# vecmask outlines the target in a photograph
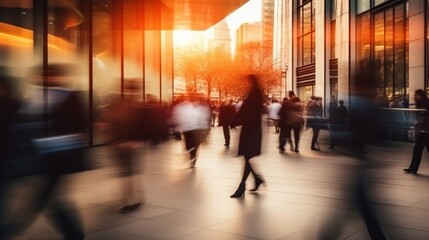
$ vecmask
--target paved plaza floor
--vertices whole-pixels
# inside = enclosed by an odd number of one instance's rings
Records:
[[[288,147],[285,153],[279,153],[277,147],[278,136],[272,127],[264,126],[262,155],[253,159],[254,164],[267,182],[255,194],[247,191],[244,198],[234,199],[229,197],[237,188],[242,174],[243,158],[236,156],[239,128],[232,130],[231,148],[225,148],[221,127],[212,127],[206,146],[202,145],[195,168],[189,168],[183,142],[172,139],[157,146],[143,146],[141,153],[143,206],[134,212],[120,213],[121,181],[114,163],[117,161],[108,146],[93,148],[91,153],[98,164],[97,169],[68,176],[69,189],[68,194],[83,222],[87,239],[117,239],[132,240],[136,239],[215,240],[252,240],[261,239],[284,240],[317,239],[330,222],[339,239],[359,240],[370,239],[360,212],[355,206],[356,200],[354,188],[362,161],[346,154],[343,148],[328,149],[326,132],[321,133],[321,152],[310,151],[311,130],[304,131],[301,141],[300,153],[291,152]],[[369,148],[367,152],[371,165],[365,172],[364,181],[373,194],[369,198],[388,239],[429,239],[429,154],[425,151],[419,174],[415,175],[404,174],[401,170],[409,164],[413,143],[391,142],[386,145]],[[18,239],[61,239],[47,219],[47,213],[43,213]],[[26,194],[13,195],[15,202],[26,202]],[[30,178],[21,181],[17,186],[25,190],[26,182],[35,181]],[[254,187],[251,175],[246,183],[249,190]]]

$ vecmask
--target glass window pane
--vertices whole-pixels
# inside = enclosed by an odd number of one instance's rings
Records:
[[[303,8],[303,34],[305,34],[311,31],[312,27],[312,17],[311,15],[312,11],[311,7],[311,3],[307,3]]]
[[[303,64],[303,53],[302,49],[303,43],[302,45],[303,38],[301,37],[299,37],[297,43],[297,58],[298,66],[302,66]]]
[[[34,64],[33,60],[34,32],[35,28],[41,29],[41,26],[33,26],[36,24],[33,20],[34,15],[34,11],[31,0],[28,3],[19,7],[13,6],[0,6],[0,66],[6,66],[9,73],[10,74],[16,77],[23,78],[25,77],[25,70]],[[41,62],[41,54],[34,59],[37,62]]]
[[[311,34],[308,34],[303,37],[303,65],[307,65],[312,63],[312,43]]]
[[[374,6],[376,6],[383,3],[387,1],[390,1],[388,0],[374,0]]]
[[[394,97],[393,84],[393,69],[394,65],[393,56],[393,8],[391,8],[386,10],[385,15],[385,73],[386,91],[386,95],[390,98]]]
[[[406,59],[405,34],[405,26],[404,7],[402,4],[395,7],[394,32],[394,63],[395,67],[394,82],[395,95],[404,95],[405,93],[406,82],[405,79],[406,64],[405,63]]]
[[[384,24],[384,12],[375,14],[374,19],[374,65],[375,83],[376,91],[377,95],[384,95],[385,91],[385,73],[384,75],[385,67],[385,60],[384,55],[385,51],[384,40],[385,31]]]
[[[371,5],[370,4],[370,0],[358,0],[356,1],[357,7],[357,13],[359,14],[366,11],[370,9]]]
[[[93,141],[95,145],[105,143],[109,140],[108,134],[102,126],[106,115],[110,105],[113,99],[120,97],[121,88],[120,69],[120,65],[119,61],[115,61],[114,54],[113,35],[112,31],[113,27],[112,22],[112,14],[110,11],[111,6],[108,4],[102,4],[94,3],[92,11],[93,17],[92,28],[93,34],[92,38],[93,50],[93,87],[94,105],[93,109],[95,118],[94,120]]]
[[[173,52],[167,50],[172,48],[173,44],[173,42],[172,31],[163,31],[162,34],[162,57],[161,55],[162,63],[161,65],[162,69],[162,84],[161,89],[162,87],[161,101],[171,103],[173,99],[172,100],[173,92],[173,60],[172,62],[173,56]]]

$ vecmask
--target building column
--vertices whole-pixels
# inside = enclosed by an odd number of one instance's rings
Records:
[[[324,105],[327,106],[327,103],[329,103],[329,97],[328,100],[325,93],[327,87],[326,80],[327,82],[326,73],[326,68],[327,68],[325,51],[327,50],[325,44],[325,33],[326,35],[325,26],[325,0],[313,0],[313,4],[315,4],[315,56],[315,87],[314,92],[315,96],[319,96],[323,98]]]
[[[409,29],[409,87],[410,104],[414,104],[413,94],[416,89],[425,89],[425,51],[422,50],[425,49],[425,31],[422,30],[425,29],[425,0],[414,0],[409,2],[409,21],[408,25]]]
[[[354,63],[354,59],[351,55],[351,50],[355,48],[355,43],[352,43],[351,39],[355,39],[354,34],[355,30],[350,23],[350,16],[353,11],[350,9],[351,4],[354,4],[354,1],[341,1],[337,1],[336,26],[336,56],[338,60],[338,93],[337,100],[344,100],[347,106],[350,102],[350,85],[351,77],[350,75],[351,71],[351,67]]]

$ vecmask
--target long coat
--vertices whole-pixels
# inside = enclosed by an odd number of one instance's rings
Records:
[[[242,125],[240,134],[238,151],[238,155],[242,155],[249,158],[260,155],[261,151],[262,131],[261,120],[261,116],[263,112],[263,94],[261,89],[257,83],[255,79],[252,83],[252,87],[247,98],[244,102],[236,116],[232,120],[232,126],[238,125]]]

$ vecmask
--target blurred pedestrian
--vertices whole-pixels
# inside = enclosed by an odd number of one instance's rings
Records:
[[[246,98],[236,116],[231,120],[231,125],[242,125],[239,141],[238,155],[244,156],[244,166],[242,178],[238,188],[230,197],[233,198],[244,197],[245,185],[247,179],[250,173],[253,174],[255,181],[255,187],[250,191],[256,191],[264,181],[262,177],[256,173],[251,164],[250,161],[253,157],[260,155],[261,151],[262,131],[261,120],[261,116],[263,113],[263,92],[258,82],[258,78],[254,75],[248,75],[247,78],[250,85],[250,89]]]
[[[44,180],[40,185],[30,186],[37,191],[35,198],[28,201],[32,204],[22,213],[28,216],[22,220],[12,219],[8,225],[8,231],[10,235],[20,234],[28,227],[42,210],[47,209],[52,213],[48,215],[51,219],[53,224],[66,239],[84,239],[84,231],[77,212],[72,211],[73,207],[66,201],[66,188],[64,177],[67,174],[79,172],[88,169],[87,160],[83,147],[88,145],[86,137],[88,122],[86,107],[83,100],[83,92],[76,90],[71,83],[75,83],[77,67],[71,64],[51,63],[45,69],[41,66],[35,67],[32,84],[28,88],[27,94],[19,113],[21,127],[30,126],[32,127],[21,141],[30,143],[34,141],[36,149],[42,155],[34,156],[42,165],[39,172]],[[28,159],[30,159],[33,152],[28,149]]]
[[[110,140],[115,162],[117,163],[122,182],[122,186],[123,196],[120,211],[126,213],[140,208],[144,200],[141,174],[143,161],[141,157],[141,153],[144,144],[152,143],[156,144],[165,138],[168,133],[167,118],[167,110],[163,110],[156,98],[150,95],[146,95],[146,103],[144,103],[141,94],[140,81],[128,80],[125,83],[123,98],[119,98],[114,101],[108,114],[108,119],[110,126],[111,139]]]
[[[205,142],[211,123],[211,111],[210,106],[203,102],[201,97],[195,94],[191,94],[188,99],[179,104],[174,107],[172,114],[172,120],[180,131],[182,131],[184,136],[186,150],[189,155],[189,161],[191,169],[195,166],[198,156],[198,150],[201,144],[201,143]]]
[[[340,99],[339,104],[339,105],[336,110],[333,117],[331,118],[330,123],[331,139],[331,143],[329,147],[329,149],[334,149],[335,147],[335,137],[331,135],[340,134],[345,131],[346,131],[347,127],[348,110],[347,109],[345,105],[344,107],[344,101]]]
[[[338,106],[338,104],[337,99],[335,95],[331,95],[331,98],[328,109],[329,113],[329,122],[331,122],[334,118],[335,120],[335,116]]]
[[[13,176],[13,169],[9,168],[9,163],[12,161],[11,156],[14,148],[16,148],[11,140],[13,135],[12,124],[16,121],[17,113],[21,104],[21,101],[14,86],[17,80],[12,78],[7,72],[7,67],[0,66],[0,143],[1,141],[0,148],[0,239],[6,239],[5,233],[6,223],[8,219],[7,216],[8,205],[7,201],[8,197],[8,182]]]
[[[219,116],[218,118],[219,126],[222,126],[223,130],[224,138],[225,142],[223,146],[228,147],[230,146],[230,121],[234,116],[236,113],[235,109],[232,103],[233,103],[232,99],[228,100],[225,100],[222,104],[219,109]]]
[[[422,156],[423,151],[425,147],[429,149],[429,100],[426,92],[422,88],[415,91],[414,97],[416,108],[424,110],[420,114],[418,122],[416,124],[415,129],[418,131],[413,149],[412,158],[410,165],[408,168],[403,169],[404,173],[409,173],[416,174],[419,168]]]
[[[290,98],[290,100],[293,104],[292,106],[291,104],[290,120],[289,118],[290,125],[292,129],[294,140],[294,152],[298,153],[299,151],[299,147],[300,137],[303,125],[304,125],[304,119],[303,114],[304,110],[301,101],[299,97],[295,96],[295,97]]]
[[[273,98],[271,104],[267,107],[268,115],[269,119],[273,122],[275,128],[275,132],[278,133],[280,132],[279,119],[280,121],[280,110],[282,106],[283,105],[279,103],[277,99]]]
[[[344,152],[357,160],[351,169],[345,175],[351,178],[346,182],[352,185],[344,193],[345,197],[353,199],[347,203],[351,205],[345,208],[357,207],[365,223],[369,235],[372,240],[383,240],[387,239],[381,226],[377,212],[376,204],[372,204],[373,192],[371,187],[368,187],[368,178],[373,176],[373,170],[369,174],[366,170],[374,167],[365,149],[367,145],[379,143],[380,135],[378,130],[380,126],[378,112],[374,105],[370,102],[371,96],[369,91],[371,84],[368,80],[370,79],[368,71],[361,71],[354,76],[357,80],[351,95],[351,100],[352,104],[348,113],[348,121],[349,127],[346,134],[341,134],[338,138],[337,143],[344,146]],[[340,211],[346,215],[332,214],[330,219],[324,221],[322,229],[319,234],[318,240],[326,240],[343,239],[342,234],[344,228],[347,222],[344,220],[350,217],[348,212]]]
[[[315,96],[314,101],[309,102],[309,103],[307,107],[307,113],[306,111],[307,119],[306,126],[310,128],[312,128],[313,132],[311,143],[311,150],[318,151],[320,151],[320,148],[315,146],[318,144],[318,138],[320,130],[323,128],[323,120],[322,116],[323,112],[322,103],[322,98],[320,97],[316,97]]]
[[[292,110],[295,104],[287,98],[284,98],[281,108],[279,112],[280,119],[279,123],[280,129],[279,139],[279,143],[278,147],[280,152],[281,153],[285,152],[285,146],[287,142],[289,142],[291,151],[295,150],[294,149],[291,138],[292,122],[291,123],[292,118],[291,115],[293,110]]]

